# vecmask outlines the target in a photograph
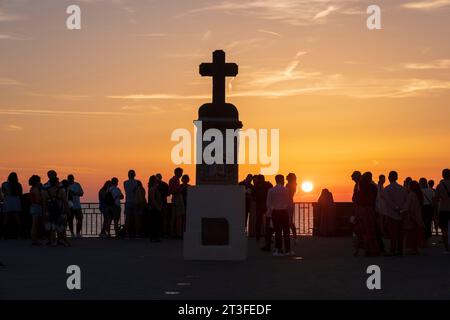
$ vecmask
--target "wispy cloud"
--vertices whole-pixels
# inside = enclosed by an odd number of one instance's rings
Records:
[[[43,93],[31,92],[27,94],[30,96],[41,97],[65,100],[76,101],[85,99],[90,97],[87,95],[77,95],[73,94],[55,93]]]
[[[208,30],[203,34],[202,39],[203,41],[207,40],[211,37],[212,33],[212,31],[210,30]]]
[[[413,96],[421,92],[425,91],[446,90],[450,90],[450,81],[445,81],[430,79],[431,80],[425,79],[411,79],[410,81],[401,87],[400,91],[400,95],[409,96]]]
[[[329,6],[329,7],[317,13],[313,18],[313,20],[315,20],[323,18],[329,15],[333,12],[337,10],[338,8],[334,6]]]
[[[0,108],[0,115],[13,115],[36,116],[107,116],[105,115],[114,116],[119,116],[130,115],[130,113],[121,112],[95,111],[88,111],[66,110],[60,110],[38,109],[6,108]]]
[[[151,106],[145,105],[125,105],[120,108],[120,110],[125,111],[142,111],[142,110],[153,113],[162,113],[166,111],[166,109],[164,109],[158,106],[150,105]]]
[[[296,83],[278,88],[272,85],[266,88],[258,87],[249,88],[241,90],[235,90],[231,93],[226,94],[230,98],[242,98],[246,97],[257,98],[278,98],[298,96],[308,94],[316,94],[340,96],[344,96],[361,99],[380,98],[408,98],[436,92],[450,90],[450,81],[444,81],[433,79],[361,79],[357,80],[345,79],[340,75],[323,75],[319,77],[315,77],[314,82]],[[116,99],[143,100],[207,100],[211,99],[211,94],[193,95],[171,94],[142,94],[138,95],[109,96],[109,98]],[[310,81],[311,78],[304,78]],[[271,82],[274,84],[275,80]]]
[[[327,90],[333,90],[335,87],[334,81],[337,75],[324,75],[319,72],[309,72],[297,70],[301,57],[307,53],[304,51],[298,51],[291,61],[287,62],[286,66],[276,70],[266,70],[249,72],[245,77],[240,77],[238,89],[232,91],[233,86],[231,84],[233,77],[228,83],[228,90],[227,97],[232,98],[248,97],[257,98],[275,98],[295,96]],[[106,97],[112,99],[120,99],[136,101],[145,100],[211,100],[211,94],[179,94],[171,93],[167,94],[153,93],[151,94],[139,94],[111,95]],[[300,82],[296,80],[307,80],[307,82]]]
[[[406,69],[419,70],[441,69],[450,69],[450,59],[438,59],[440,60],[436,60],[426,63],[406,63],[402,64],[402,67]]]
[[[230,50],[232,50],[239,47],[240,48],[245,48],[245,50],[248,50],[253,46],[258,43],[259,43],[265,39],[259,38],[249,38],[251,39],[236,40],[229,43],[225,45],[225,49]]]
[[[413,78],[409,79],[366,79],[355,81],[348,81],[342,84],[334,94],[347,96],[355,98],[405,98],[416,97],[421,95],[450,90],[450,81],[445,81],[433,79],[420,79]]]
[[[11,86],[23,85],[22,83],[14,79],[8,78],[0,78],[0,85]]]
[[[236,78],[231,78],[228,84],[227,98],[234,98],[248,97],[255,98],[276,98],[291,97],[309,94],[316,94],[331,96],[342,96],[361,99],[382,98],[406,98],[433,94],[450,90],[450,81],[429,78],[425,79],[415,78],[354,78],[339,74],[330,74],[302,65],[302,57],[306,55],[307,51],[297,51],[285,64],[278,67],[256,69],[250,66],[247,67],[246,72]],[[146,100],[211,100],[211,92],[202,92],[195,94],[165,93],[150,93],[115,95],[110,95],[106,98],[129,100],[133,101]],[[440,59],[425,63],[407,63],[397,66],[397,70],[411,69],[415,70],[438,69],[450,69],[450,59]]]
[[[428,0],[424,1],[418,1],[406,3],[401,6],[408,9],[425,10],[429,10],[436,9],[448,6],[450,6],[450,0]]]
[[[13,21],[24,19],[24,17],[16,15],[10,14],[6,12],[0,8],[0,22]]]
[[[261,29],[260,29],[256,31],[258,31],[258,32],[267,34],[278,37],[281,37],[281,34],[273,31]]]
[[[242,97],[251,97],[255,98],[260,97],[269,97],[273,98],[293,96],[301,95],[307,93],[320,91],[325,90],[329,90],[333,88],[329,86],[312,86],[310,87],[298,88],[294,88],[279,90],[268,90],[260,89],[237,91],[227,95],[227,97],[231,98]],[[108,96],[113,99],[146,100],[196,100],[200,99],[204,100],[211,99],[211,94],[193,95],[167,94],[141,94],[139,95]]]
[[[197,59],[204,58],[205,56],[205,54],[199,51],[185,51],[187,52],[175,53],[170,53],[164,54],[164,57],[168,58],[183,59]]]
[[[293,25],[310,25],[324,22],[324,18],[328,16],[333,12],[340,10],[346,13],[354,9],[348,6],[348,4],[357,2],[357,0],[256,0],[240,1],[235,0],[231,1],[224,1],[218,4],[209,5],[191,10],[186,14],[196,14],[204,12],[210,12],[214,11],[223,12],[233,12],[241,14],[255,16],[262,19],[281,21]]]
[[[22,131],[23,129],[23,127],[13,124],[8,125],[4,126],[4,131]]]
[[[264,87],[276,84],[278,83],[290,81],[316,78],[322,75],[320,72],[308,72],[300,70],[297,70],[300,63],[300,57],[307,53],[303,51],[298,51],[293,59],[283,68],[278,70],[260,71],[252,72],[251,79],[248,83],[253,86],[258,86],[262,85]]]
[[[29,40],[29,38],[24,37],[16,35],[8,34],[0,34],[0,40]]]
[[[107,96],[107,98],[114,99],[137,100],[188,100],[203,99],[207,99],[209,96],[205,94],[203,95],[191,95],[171,94],[130,94],[126,95],[113,95]]]
[[[169,35],[166,33],[145,33],[143,34],[137,34],[134,36],[145,37],[166,37]]]

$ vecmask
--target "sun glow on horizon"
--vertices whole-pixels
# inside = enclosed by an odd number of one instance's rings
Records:
[[[313,183],[309,181],[304,181],[303,183],[302,181],[301,187],[302,191],[306,193],[309,193],[313,191],[314,187]]]

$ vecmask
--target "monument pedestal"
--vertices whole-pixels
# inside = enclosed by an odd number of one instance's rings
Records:
[[[245,187],[236,185],[197,185],[199,186],[189,187],[187,194],[186,232],[184,234],[184,260],[245,260],[247,256],[247,238],[245,232]]]

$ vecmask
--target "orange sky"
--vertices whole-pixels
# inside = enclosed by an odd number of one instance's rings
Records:
[[[280,173],[295,172],[301,181],[310,180],[316,185],[312,195],[298,194],[297,200],[315,200],[321,188],[328,187],[339,201],[348,201],[352,188],[349,176],[354,169],[369,170],[376,175],[396,168],[402,178],[424,176],[438,180],[442,167],[449,167],[450,118],[450,43],[447,38],[450,27],[450,0],[376,1],[382,10],[382,30],[369,31],[366,27],[366,8],[372,1],[342,0],[294,0],[164,1],[108,0],[60,1],[0,0],[0,178],[4,180],[10,171],[16,170],[24,183],[33,172],[44,176],[47,169],[56,168],[61,177],[72,172],[87,190],[86,200],[96,201],[96,192],[105,179],[115,175],[123,180],[129,167],[136,169],[139,178],[146,181],[151,173],[160,172],[168,179],[174,167],[170,160],[172,130],[179,128],[192,129],[200,104],[210,101],[211,79],[198,75],[198,64],[211,61],[211,51],[224,48],[228,61],[239,63],[239,74],[228,87],[228,100],[238,107],[244,128],[280,128]],[[71,4],[79,4],[82,11],[82,29],[77,31],[66,30],[66,7]],[[242,166],[239,173],[257,172],[259,167]],[[194,166],[184,166],[194,181]]]

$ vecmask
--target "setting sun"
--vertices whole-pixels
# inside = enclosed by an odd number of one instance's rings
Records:
[[[302,191],[308,193],[309,193],[313,190],[314,186],[312,182],[308,181],[304,181],[301,186]]]

